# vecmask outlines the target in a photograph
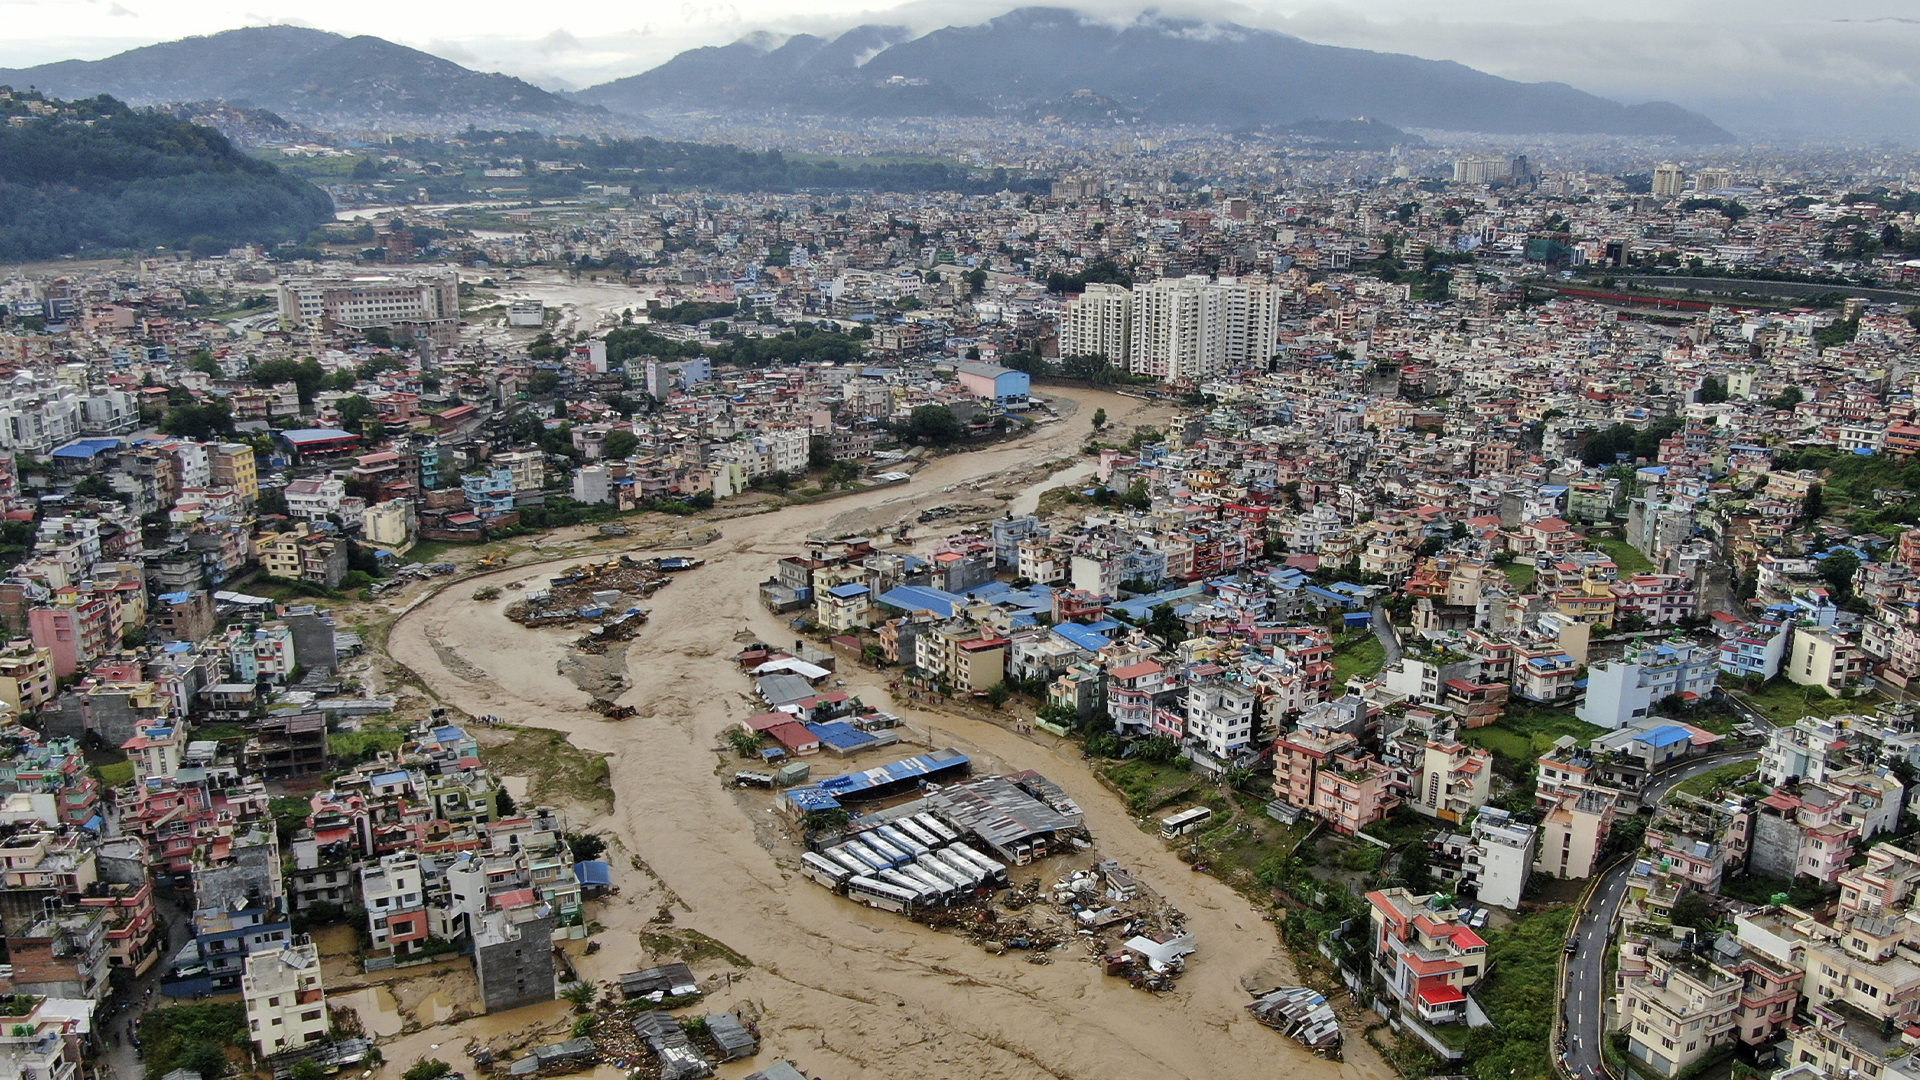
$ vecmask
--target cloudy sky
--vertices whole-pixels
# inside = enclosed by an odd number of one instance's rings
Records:
[[[1286,31],[1311,41],[1453,60],[1512,79],[1562,82],[1627,102],[1667,99],[1695,108],[1742,134],[1884,134],[1909,139],[1920,137],[1920,4],[1912,0],[1620,0],[1601,6],[1589,0],[1368,0],[1240,3],[1169,0],[1159,10]],[[584,86],[644,70],[689,47],[722,44],[754,31],[831,33],[864,22],[905,25],[920,30],[982,21],[1015,6],[1015,0],[916,0],[898,7],[873,7],[856,0],[692,0],[649,4],[595,0],[546,5],[477,0],[461,5],[335,0],[323,7],[266,0],[0,0],[0,67],[17,67],[68,58],[96,59],[138,45],[248,25],[291,23],[351,34],[375,34],[481,69],[503,71],[555,88]],[[1110,20],[1132,19],[1141,4],[1090,0],[1068,5]]]

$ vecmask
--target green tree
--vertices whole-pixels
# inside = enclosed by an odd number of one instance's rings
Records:
[[[1859,556],[1849,549],[1838,548],[1819,560],[1816,571],[1828,585],[1836,601],[1844,601],[1853,595],[1853,580],[1861,564]]]
[[[184,1041],[174,1059],[174,1067],[197,1073],[205,1080],[211,1080],[225,1075],[229,1067],[229,1061],[223,1048],[217,1043],[202,1039]]]
[[[418,1060],[401,1074],[401,1080],[437,1080],[448,1075],[454,1071],[449,1064],[438,1059],[424,1058]]]
[[[372,402],[363,395],[354,394],[340,399],[336,406],[342,430],[356,432],[360,430],[365,420],[376,415],[377,411]]]
[[[983,293],[988,279],[987,271],[977,268],[968,271],[965,277],[971,295],[977,296]]]
[[[752,757],[758,754],[761,741],[759,736],[743,728],[735,727],[728,731],[726,737],[728,743],[740,757]]]
[[[1091,426],[1096,432],[1103,431],[1108,422],[1108,418],[1104,408],[1097,408],[1091,419]]]
[[[235,430],[229,407],[224,401],[212,400],[206,402],[183,405],[172,408],[160,424],[160,430],[167,434],[194,441],[208,441],[231,436]]]
[[[195,352],[189,361],[188,365],[190,370],[202,373],[214,378],[220,378],[224,376],[224,372],[221,366],[210,351],[204,349]]]
[[[294,1063],[290,1070],[289,1080],[325,1080],[328,1074],[326,1070],[312,1059],[303,1059]]]
[[[1724,402],[1728,399],[1728,394],[1724,380],[1713,376],[1709,376],[1704,379],[1698,394],[1698,401],[1704,404],[1714,404]]]
[[[1814,484],[1808,490],[1802,502],[1800,519],[1803,524],[1811,524],[1819,520],[1827,512],[1823,484]]]
[[[556,371],[548,369],[542,369],[534,372],[528,383],[529,392],[535,396],[549,396],[559,387],[561,380],[560,374]]]
[[[1675,902],[1671,910],[1671,921],[1676,925],[1702,930],[1707,929],[1713,921],[1713,911],[1705,896],[1697,890],[1687,889]]]
[[[916,407],[904,428],[903,435],[914,440],[928,442],[938,446],[950,445],[964,435],[964,427],[951,409],[944,405],[930,404]]]
[[[631,457],[638,447],[640,439],[630,430],[615,430],[609,432],[604,442],[603,455],[608,460],[619,461]]]
[[[1178,615],[1172,603],[1163,603],[1153,608],[1146,628],[1150,634],[1169,644],[1180,642],[1185,639],[1185,624]]]
[[[1424,894],[1430,892],[1433,887],[1431,871],[1424,844],[1416,840],[1404,850],[1400,858],[1399,867],[1399,876],[1409,890],[1415,894]]]
[[[574,861],[578,862],[598,859],[605,851],[607,847],[606,841],[600,835],[591,833],[578,834],[568,833],[565,838]]]

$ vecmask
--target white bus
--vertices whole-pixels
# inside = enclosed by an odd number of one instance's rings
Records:
[[[909,817],[900,819],[892,823],[901,833],[918,842],[929,850],[943,846],[945,842],[940,839]]]
[[[807,877],[824,886],[837,891],[841,885],[855,875],[852,870],[828,858],[812,852],[803,852],[801,856],[802,869]]]
[[[1206,807],[1195,807],[1170,816],[1162,820],[1161,834],[1164,839],[1172,839],[1198,830],[1206,825],[1213,816],[1212,810]]]
[[[889,824],[880,826],[873,831],[895,847],[902,850],[915,857],[926,854],[930,847],[914,839],[903,830]]]
[[[1007,874],[1006,864],[983,854],[968,844],[957,844],[945,850],[947,854],[957,855],[981,869],[989,882],[1005,882]]]
[[[885,881],[870,876],[857,876],[848,881],[846,887],[848,897],[868,906],[896,912],[908,912],[916,902],[917,894]]]
[[[935,816],[925,813],[913,815],[912,820],[921,827],[932,834],[945,844],[955,843],[959,838],[959,834]]]

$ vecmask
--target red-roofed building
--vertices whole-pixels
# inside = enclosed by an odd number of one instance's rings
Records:
[[[771,738],[790,754],[802,756],[818,753],[820,746],[818,738],[802,723],[790,719],[785,722],[775,724],[765,729],[762,734]]]
[[[1368,892],[1375,961],[1374,975],[1379,986],[1396,999],[1402,1010],[1429,1024],[1455,1023],[1466,1019],[1466,993],[1484,977],[1488,963],[1488,944],[1459,920],[1458,912],[1432,896],[1416,896],[1401,887]]]

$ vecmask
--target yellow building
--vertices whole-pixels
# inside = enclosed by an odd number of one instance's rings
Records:
[[[212,445],[209,456],[210,478],[212,486],[229,488],[250,504],[258,498],[259,489],[254,451],[250,445],[239,443],[219,443]]]
[[[14,717],[31,714],[54,696],[56,682],[51,651],[44,647],[35,647],[29,640],[18,640],[10,643],[5,652],[0,654],[0,700]]]

